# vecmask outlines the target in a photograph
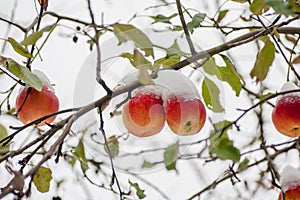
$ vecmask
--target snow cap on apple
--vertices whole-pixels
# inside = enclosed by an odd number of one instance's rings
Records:
[[[284,194],[284,199],[287,200],[300,200],[300,170],[299,168],[295,168],[291,166],[287,165],[288,166],[285,166],[281,174],[280,181],[280,185]],[[278,200],[283,200],[282,196],[283,196],[281,192],[278,197]]]

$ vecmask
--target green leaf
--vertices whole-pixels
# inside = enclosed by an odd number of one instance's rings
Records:
[[[148,161],[144,160],[143,165],[142,163],[142,168],[152,168],[155,164],[152,163]]]
[[[139,187],[138,183],[133,183],[129,180],[128,180],[130,185],[135,188],[136,192],[136,196],[137,195],[139,199],[142,199],[146,197],[145,192],[145,190],[143,190]]]
[[[119,45],[129,40],[134,42],[137,48],[139,48],[144,51],[146,56],[150,56],[154,57],[153,45],[152,44],[150,40],[143,32],[132,25],[128,24],[121,24],[117,23],[113,25],[114,31],[114,32],[119,40]]]
[[[218,23],[220,23],[227,14],[229,10],[225,9],[227,10],[223,10],[219,12],[218,17],[216,21]]]
[[[37,32],[35,32],[29,35],[25,38],[21,44],[25,46],[32,45],[36,43],[42,36],[44,32],[48,32],[53,31],[57,24],[55,22],[55,24],[44,27],[44,28]]]
[[[25,38],[21,44],[25,46],[31,45],[35,44],[37,40],[41,38],[43,34],[43,32],[42,32],[38,31],[40,32],[35,32],[31,34],[27,37]]]
[[[199,28],[201,24],[201,22],[203,22],[206,16],[206,14],[204,13],[199,13],[195,14],[192,18],[192,21],[191,22],[187,24],[189,30],[192,34],[194,31],[194,29]]]
[[[176,59],[180,58],[179,59],[183,56],[185,56],[188,54],[184,52],[180,49],[180,48],[176,40],[175,40],[173,44],[168,48],[166,49],[167,55],[166,53],[166,58],[178,58]]]
[[[276,51],[274,44],[268,39],[265,43],[265,44],[262,50],[258,53],[254,67],[251,72],[250,75],[252,78],[256,77],[256,82],[263,81],[266,77],[269,70],[269,68],[273,62],[275,55],[275,49]]]
[[[265,0],[255,0],[251,3],[250,7],[250,11],[251,10],[253,14],[258,15],[262,14],[265,9],[266,11],[266,5]]]
[[[289,16],[289,15],[293,14],[293,8],[289,3],[282,0],[275,0],[277,1],[271,0],[266,0],[266,4],[274,9],[276,13],[286,15],[284,16]]]
[[[178,150],[179,146],[178,142],[174,144],[169,146],[170,147],[167,147],[164,153],[164,162],[167,169],[168,170],[176,170],[176,164],[178,157]]]
[[[4,66],[14,75],[25,83],[29,86],[34,88],[38,91],[41,91],[42,89],[42,83],[40,79],[38,77],[25,67],[21,65],[20,65],[12,59],[8,58],[5,58],[5,61]]]
[[[210,155],[213,157],[217,157],[222,160],[226,160],[228,159],[237,162],[240,160],[240,151],[235,146],[234,148],[233,142],[229,139],[227,135],[227,130],[232,127],[231,126],[225,130],[216,132],[214,130],[209,134],[211,135],[210,142],[209,151],[210,149]],[[230,122],[227,121],[223,121],[213,125],[218,130],[222,130],[223,127],[228,125]]]
[[[16,52],[21,55],[27,58],[31,58],[33,57],[28,51],[25,47],[20,44],[14,39],[10,37],[9,36],[7,41],[11,44],[11,45],[15,51]]]
[[[249,159],[247,158],[246,158],[241,162],[240,162],[238,167],[238,171],[242,171],[246,169],[247,169],[249,163]]]
[[[205,78],[202,83],[202,96],[207,107],[214,112],[215,112],[219,113],[224,111],[224,109],[221,104],[219,98],[220,91],[216,84],[214,82],[207,78]]]
[[[39,191],[43,193],[48,192],[50,187],[50,182],[52,179],[52,171],[48,168],[41,166],[43,167],[40,167],[36,174],[33,177],[33,182],[36,187],[38,190]]]
[[[0,124],[0,140],[3,139],[8,136],[8,133],[6,129],[3,125]],[[2,144],[0,144],[0,159],[2,154],[3,155],[9,151],[10,150],[10,146],[8,143],[6,146],[2,146]]]
[[[112,137],[111,135],[108,139],[108,144],[110,151],[111,155],[113,158],[118,155],[119,155],[119,143],[118,139],[114,134]],[[108,150],[105,144],[104,149],[107,154],[108,152]]]
[[[220,55],[223,59],[226,65],[225,67],[220,67],[216,65],[214,58],[210,58],[203,66],[204,71],[209,74],[212,75],[216,75],[219,80],[223,81],[228,83],[235,92],[238,97],[242,88],[242,83],[241,76],[238,74],[234,65],[227,56],[223,55]]]
[[[169,67],[179,62],[180,60],[180,58],[174,58],[170,57],[170,58],[163,57],[163,58],[158,59],[154,61],[153,70],[156,70],[160,68],[161,67]]]
[[[74,157],[72,161],[71,162],[71,163],[73,167],[77,159],[80,162],[81,168],[84,174],[88,169],[89,169],[85,155],[85,151],[83,142],[81,141],[83,140],[80,140],[76,148],[74,154],[73,152]]]
[[[159,14],[155,16],[150,16],[153,20],[154,18],[154,22],[150,23],[152,24],[159,23],[164,23],[171,24],[170,20],[178,15],[177,13],[174,14],[168,17],[161,14]]]

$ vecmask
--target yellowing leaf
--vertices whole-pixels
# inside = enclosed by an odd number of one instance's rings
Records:
[[[114,157],[118,155],[119,153],[119,143],[118,139],[114,134],[112,137],[111,135],[108,139],[108,144],[111,156]],[[105,144],[104,148],[105,152],[109,153],[108,152],[108,150]]]
[[[38,0],[40,4],[46,12],[48,5],[48,0]]]
[[[32,58],[32,56],[25,47],[20,44],[14,39],[10,37],[9,36],[7,41],[11,44],[11,45],[15,51],[16,52],[21,55],[27,58]]]
[[[6,129],[3,125],[0,124],[0,140],[3,139],[8,136],[8,133]],[[6,146],[2,146],[2,144],[0,144],[0,157],[1,159],[1,155],[2,155],[9,151],[10,148],[8,143]]]
[[[263,81],[266,77],[269,70],[269,68],[273,62],[275,55],[275,47],[273,43],[272,43],[269,38],[265,43],[265,44],[262,50],[258,53],[254,67],[251,72],[250,75],[252,78],[256,77],[256,82]]]
[[[44,167],[40,167],[36,174],[33,177],[33,182],[36,187],[38,190],[39,191],[43,193],[48,192],[50,187],[50,182],[52,179],[52,171],[48,168]]]
[[[292,63],[295,64],[299,64],[300,62],[300,55],[299,55],[293,59]]]

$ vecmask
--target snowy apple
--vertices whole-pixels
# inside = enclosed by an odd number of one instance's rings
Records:
[[[58,111],[59,107],[59,101],[54,92],[44,85],[42,88],[42,91],[38,91],[31,87],[26,86],[22,89],[17,97],[16,101],[16,105],[17,117],[25,124],[26,124],[40,118],[44,116]],[[56,117],[57,116],[53,116],[36,125],[38,125],[39,126],[47,124],[45,123],[49,123],[53,122]]]
[[[281,191],[278,196],[278,200],[300,200],[300,169],[289,165],[288,165],[284,167],[281,173],[280,180]],[[283,196],[283,192],[284,194],[284,199]]]
[[[197,133],[201,130],[204,125],[206,118],[206,111],[204,106],[201,100],[197,98],[191,98],[193,99],[182,97],[172,96],[167,99],[166,108],[165,107],[166,113],[166,117],[167,123],[170,128],[175,134],[182,135],[193,135]]]
[[[129,132],[134,135],[138,137],[146,137],[157,134],[161,131],[164,126],[165,122],[165,114],[161,97],[153,93],[139,93],[131,98],[123,107],[122,115],[123,123]]]
[[[295,137],[300,136],[300,92],[294,92],[292,93],[288,93],[278,97],[275,107],[272,113],[272,120],[275,127],[279,132],[287,136],[291,137]],[[281,90],[281,92],[284,91],[295,89],[300,89],[294,85],[291,84],[293,83],[287,82],[289,83],[285,84]]]

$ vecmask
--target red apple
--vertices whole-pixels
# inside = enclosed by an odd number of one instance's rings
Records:
[[[187,99],[183,97],[177,97],[173,96],[173,97],[168,98],[166,105],[166,117],[167,123],[170,128],[175,134],[182,135],[192,135],[197,133],[201,130],[204,125],[206,118],[206,111],[204,106],[201,100],[197,98],[189,99]]]
[[[298,185],[296,186],[294,186],[288,189],[284,192],[284,200],[300,200],[300,186]],[[283,195],[280,193],[278,197],[278,200],[283,200],[283,196],[282,198]]]
[[[139,93],[132,98],[124,105],[122,115],[123,122],[128,131],[134,135],[138,137],[147,137],[156,134],[160,132],[164,126],[165,120],[165,114],[163,106],[163,102],[161,98],[155,94],[151,93]]]
[[[38,91],[31,87],[25,87],[19,94],[16,100],[16,109],[18,114],[17,117],[25,124],[26,124],[44,116],[58,111],[59,107],[59,103],[58,99],[54,93],[54,92],[48,89],[48,87],[44,85],[41,92]],[[53,122],[56,117],[57,116],[53,116],[38,124],[38,126],[40,126]]]
[[[275,127],[279,132],[287,136],[291,137],[295,137],[300,136],[300,94],[294,93],[290,93],[292,94],[286,94],[282,96],[278,99],[275,107],[272,113],[272,120]]]

